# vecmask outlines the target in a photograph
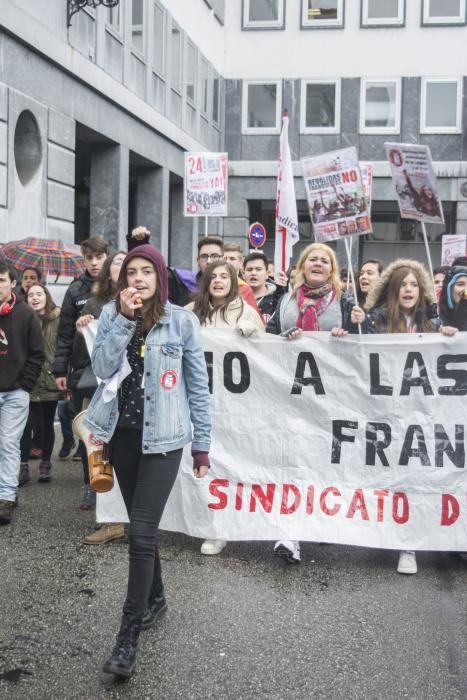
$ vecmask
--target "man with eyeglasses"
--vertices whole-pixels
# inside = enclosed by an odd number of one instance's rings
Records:
[[[198,271],[176,268],[168,268],[169,300],[173,303],[180,306],[186,306],[192,299],[192,295],[198,291],[200,277],[205,271],[210,263],[218,260],[223,257],[223,242],[221,238],[216,236],[206,236],[198,240],[197,246],[198,250],[197,262],[198,264]]]

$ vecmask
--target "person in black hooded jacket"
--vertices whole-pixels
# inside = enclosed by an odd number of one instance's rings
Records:
[[[66,292],[61,309],[60,322],[58,330],[57,343],[52,372],[55,377],[56,386],[61,392],[71,391],[72,399],[71,403],[72,413],[76,414],[82,409],[83,397],[77,389],[80,377],[89,363],[89,358],[83,343],[76,343],[76,322],[81,314],[84,306],[92,293],[92,287],[101,270],[107,256],[108,243],[103,239],[96,236],[83,241],[81,245],[86,271],[81,277],[71,283]],[[82,462],[84,483],[83,492],[80,501],[80,509],[89,510],[95,507],[95,494],[89,489],[89,481],[87,457],[84,445],[80,440],[79,453]]]
[[[445,335],[454,335],[457,330],[467,332],[467,266],[456,265],[448,269],[444,280],[439,300],[439,313],[444,330]]]
[[[101,269],[107,256],[108,243],[103,239],[98,237],[94,237],[86,240],[81,244],[81,248],[85,263],[86,271],[81,277],[70,284],[65,295],[61,309],[60,323],[58,333],[57,347],[54,360],[53,371],[58,389],[62,391],[75,388],[79,380],[80,374],[89,361],[87,353],[82,357],[76,356],[73,352],[73,346],[76,334],[76,322],[81,313],[82,309],[92,292],[92,287]]]

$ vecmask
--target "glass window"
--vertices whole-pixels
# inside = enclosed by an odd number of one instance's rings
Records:
[[[200,78],[201,92],[201,104],[200,102],[201,112],[206,116],[208,112],[208,89],[209,85],[208,80],[208,65],[205,59],[201,58],[201,74]]]
[[[245,81],[244,86],[243,125],[243,130],[247,133],[279,133],[280,105],[281,96],[280,93],[280,84],[278,81],[265,83],[251,82]]]
[[[364,26],[381,25],[402,25],[404,21],[404,0],[363,0],[362,7],[362,23]]]
[[[339,26],[343,26],[343,0],[302,0],[302,26],[307,27]]]
[[[120,5],[114,6],[116,7],[107,8],[107,23],[114,29],[118,32],[120,32]]]
[[[144,37],[143,33],[144,9],[144,0],[132,0],[132,46],[143,54],[144,50]]]
[[[196,77],[196,50],[193,44],[188,41],[187,43],[186,66],[186,98],[193,103],[195,100],[195,95],[196,87],[195,83]]]
[[[171,82],[173,88],[180,92],[181,90],[181,33],[179,28],[173,24],[171,34]]]
[[[165,64],[164,60],[165,52],[165,16],[163,8],[156,4],[154,4],[153,33],[154,46],[153,47],[153,66],[155,71],[161,75],[165,75]]]
[[[460,96],[461,90],[461,84],[460,80],[423,79],[422,84],[422,104],[421,131],[425,133],[453,133],[460,132],[461,128],[461,100]]]
[[[212,119],[214,123],[219,124],[220,120],[220,80],[219,76],[215,75],[213,81],[213,90],[212,113]]]
[[[284,0],[244,0],[243,9],[243,27],[282,28],[284,21]]]
[[[302,86],[302,94],[301,131],[305,133],[335,133],[339,131],[340,96],[339,85],[337,81],[330,82],[310,81],[303,81]]]
[[[464,23],[466,12],[466,0],[424,0],[423,13],[424,23],[431,24],[458,23]]]
[[[368,80],[362,82],[361,105],[361,116],[360,129],[362,133],[398,133],[400,126],[400,82],[397,80],[386,80],[376,81]]]

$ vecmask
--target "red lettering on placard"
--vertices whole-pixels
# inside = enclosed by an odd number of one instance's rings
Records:
[[[369,517],[362,489],[356,489],[348,510],[346,516],[348,518],[353,518],[358,510],[359,511],[363,520],[369,520]]]
[[[215,479],[210,482],[209,487],[209,492],[213,497],[218,499],[218,503],[209,503],[208,508],[215,510],[225,509],[227,505],[228,501],[228,497],[226,493],[222,491],[220,491],[220,487],[227,488],[229,485],[229,481],[226,479]]]
[[[393,495],[393,503],[392,514],[394,522],[398,524],[404,524],[408,521],[409,517],[409,502],[406,494],[401,492],[395,492]],[[399,502],[402,502],[402,513],[403,514],[399,515]]]
[[[249,508],[250,512],[256,512],[256,505],[258,501],[266,513],[271,513],[275,492],[276,488],[276,484],[272,483],[266,484],[266,493],[260,485],[256,484],[252,485],[250,500],[250,506]]]
[[[320,507],[324,514],[331,516],[336,515],[339,511],[342,505],[335,503],[330,509],[326,502],[326,497],[331,493],[335,497],[341,497],[340,491],[335,487],[328,487],[323,490],[320,496]]]
[[[309,486],[307,490],[306,503],[306,514],[310,516],[313,512],[314,504],[314,494],[315,490],[313,485]]]
[[[441,526],[449,526],[455,523],[459,517],[460,511],[460,505],[457,499],[453,495],[449,494],[442,494],[442,503]]]
[[[358,178],[357,179],[357,174],[355,170],[351,170],[351,171],[342,172],[341,174],[342,176],[342,180],[343,184],[347,184],[351,182],[356,182]]]
[[[290,484],[283,484],[283,492],[280,513],[282,514],[289,515],[295,512],[300,505],[301,497],[300,491],[296,485]],[[289,493],[293,494],[294,498],[293,502],[289,505],[288,503],[289,499]]]
[[[383,522],[384,516],[384,498],[388,496],[389,492],[383,489],[381,490],[374,490],[373,492],[377,499],[377,522]]]
[[[240,511],[242,507],[243,501],[243,491],[244,487],[243,483],[239,482],[237,485],[236,491],[235,510]]]

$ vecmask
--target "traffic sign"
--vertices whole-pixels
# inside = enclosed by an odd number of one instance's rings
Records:
[[[264,244],[267,236],[265,227],[259,222],[256,222],[249,226],[249,239],[252,246],[256,249],[261,248]]]

